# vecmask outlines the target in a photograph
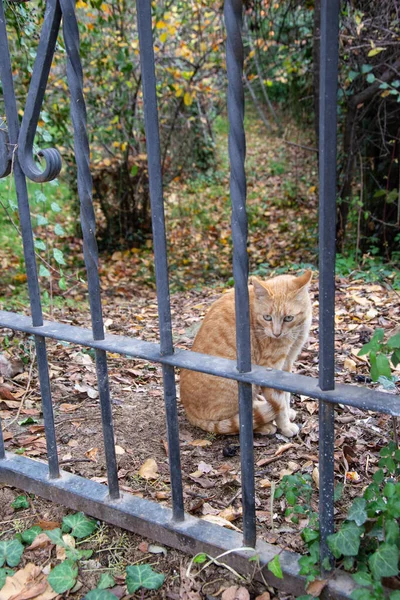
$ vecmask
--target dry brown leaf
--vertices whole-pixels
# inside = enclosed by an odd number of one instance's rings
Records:
[[[374,308],[370,308],[365,315],[365,317],[367,320],[371,320],[378,316],[378,311]]]
[[[288,450],[294,447],[297,447],[297,444],[291,443],[286,443],[279,447],[278,448],[275,452],[274,456],[279,456]]]
[[[60,546],[56,546],[56,558],[61,561],[65,560],[67,556],[66,555],[66,551],[65,547]],[[76,542],[74,537],[73,537],[69,534],[64,534],[62,537],[63,541],[64,539],[65,544],[72,548],[76,548],[75,547]]]
[[[318,490],[319,488],[319,471],[318,467],[316,467],[313,469],[312,476],[313,480]]]
[[[319,597],[322,591],[325,587],[328,581],[327,579],[319,580],[317,579],[310,583],[309,583],[306,589],[307,594],[310,594],[315,597]]]
[[[143,464],[140,468],[138,472],[140,476],[147,480],[150,479],[156,479],[159,477],[158,468],[157,464],[155,460],[151,458],[148,458]]]
[[[18,408],[20,404],[19,402],[15,401],[15,397],[7,386],[0,384],[0,398],[9,402],[4,402],[5,406],[9,408]]]
[[[229,506],[220,512],[219,511],[219,516],[231,522],[239,518],[242,514],[242,509],[240,508],[236,510],[233,506]]]
[[[209,515],[205,515],[200,517],[202,519],[212,523],[220,526],[229,528],[239,532],[241,532],[241,530],[226,519],[223,518],[218,515],[214,515],[210,514]]]
[[[222,593],[221,600],[250,600],[250,595],[246,588],[242,587],[235,586],[231,586]]]
[[[356,371],[357,367],[357,365],[355,361],[348,357],[347,357],[344,362],[344,369],[346,369],[348,371],[352,372]]]
[[[85,454],[86,457],[95,462],[97,462],[97,456],[99,451],[100,450],[96,447],[89,449]]]
[[[51,600],[59,595],[52,590],[46,579],[46,575],[41,572],[41,568],[36,566],[32,563],[28,563],[24,568],[19,570],[11,577],[6,577],[6,583],[0,591],[0,600],[29,600],[33,599],[38,600]]]
[[[259,481],[259,486],[262,488],[270,488],[271,486],[271,481],[268,479],[263,479]]]
[[[68,413],[73,412],[80,408],[80,405],[76,404],[65,403],[61,403],[59,407],[60,412]]]
[[[308,414],[313,415],[318,409],[318,403],[310,400],[306,404],[306,410],[310,413]]]
[[[262,594],[256,597],[255,600],[270,600],[270,595],[267,591]]]
[[[212,444],[213,443],[209,440],[205,439],[197,439],[189,443],[189,445],[194,446],[202,447],[211,446]]]
[[[143,541],[139,544],[138,548],[141,552],[146,553],[148,552],[149,544],[148,542],[144,541]]]
[[[358,304],[362,306],[369,306],[370,304],[370,300],[365,297],[361,297],[356,295],[351,295],[352,300]]]
[[[44,530],[53,530],[61,527],[61,523],[59,522],[45,520],[41,520],[36,523],[36,524]]]
[[[36,536],[31,545],[26,548],[26,550],[33,550],[39,548],[44,548],[47,546],[51,545],[51,541],[46,534],[47,533],[41,533]]]
[[[125,454],[125,449],[118,445],[115,446],[115,451],[116,455],[121,455]]]

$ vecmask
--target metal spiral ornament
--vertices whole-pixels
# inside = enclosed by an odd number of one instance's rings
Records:
[[[78,25],[75,13],[75,2],[71,0],[60,0],[63,19],[63,32],[67,56],[67,77],[71,98],[71,115],[74,132],[74,146],[76,159],[78,179],[78,190],[80,201],[80,212],[83,241],[84,256],[88,277],[89,296],[92,319],[92,324],[94,339],[99,340],[104,339],[104,332],[100,294],[100,284],[98,272],[98,251],[96,237],[95,215],[93,206],[92,191],[93,184],[90,169],[90,153],[87,129],[87,118],[86,107],[83,92],[83,74],[80,57],[80,49]]]
[[[3,129],[0,129],[0,178],[4,178],[8,176],[11,172],[12,164],[12,159],[10,153],[10,149],[7,130]]]
[[[242,15],[243,5],[241,0],[226,0],[224,7],[224,14],[227,34],[226,51],[226,56],[228,80],[228,115],[230,127],[229,134],[230,180],[230,189],[232,208],[233,269],[235,284],[235,292],[236,308],[240,316],[240,322],[237,321],[237,348],[238,368],[240,372],[251,371],[250,340],[249,313],[249,303],[247,283],[249,270],[247,248],[248,225],[246,211],[246,182],[245,165],[246,145],[244,125],[243,46],[241,33],[242,29]]]
[[[54,54],[61,18],[61,12],[58,0],[48,0],[46,4],[46,10],[38,48],[33,70],[27,99],[18,140],[18,152],[19,162],[26,177],[35,182],[40,183],[51,181],[57,177],[61,170],[62,164],[60,153],[54,148],[44,149],[38,152],[38,156],[44,160],[45,164],[44,168],[40,168],[34,157],[33,145],[50,70]]]

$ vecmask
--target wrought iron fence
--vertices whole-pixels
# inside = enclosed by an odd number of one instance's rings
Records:
[[[0,71],[8,131],[0,130],[0,177],[14,175],[23,244],[32,317],[0,310],[0,326],[34,335],[35,340],[47,447],[47,464],[6,452],[0,428],[0,480],[189,552],[205,551],[213,554],[235,550],[223,558],[241,571],[251,571],[247,551],[238,547],[256,547],[262,567],[281,550],[256,538],[252,406],[252,384],[305,395],[319,400],[319,432],[321,560],[330,555],[325,538],[333,532],[334,440],[334,408],[337,403],[400,416],[400,397],[347,385],[334,385],[334,341],[336,150],[336,95],[337,91],[339,0],[322,0],[321,13],[320,100],[320,143],[319,147],[320,187],[319,273],[320,277],[320,380],[313,378],[251,365],[249,318],[245,154],[242,23],[242,0],[226,0],[224,9],[227,37],[228,114],[230,123],[229,150],[231,168],[230,189],[232,205],[233,268],[235,283],[237,362],[183,350],[174,350],[172,336],[154,58],[150,0],[137,0],[137,8],[144,104],[160,334],[160,344],[104,333],[97,253],[82,68],[79,53],[79,36],[74,0],[47,0],[43,25],[23,117],[20,125],[14,91],[3,5],[0,1]],[[46,165],[42,170],[34,158],[33,143],[61,22],[67,56],[67,77],[70,94],[84,255],[87,272],[92,330],[43,320],[26,181],[43,182],[53,180],[61,171],[61,157],[56,149],[44,149],[39,154]],[[239,388],[240,433],[243,523],[243,536],[187,515],[184,511],[174,370],[176,366],[237,380]],[[172,510],[119,491],[107,364],[107,352],[117,353],[162,364],[167,426],[172,500]],[[95,353],[108,481],[106,486],[60,470],[59,466],[46,347],[46,337],[93,348]],[[284,575],[283,583],[268,572],[265,577],[274,585],[298,593],[301,587],[296,555],[284,551],[280,556]],[[349,588],[346,576],[331,580],[326,593],[345,598]]]

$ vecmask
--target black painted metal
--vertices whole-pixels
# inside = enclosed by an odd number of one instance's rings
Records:
[[[18,147],[19,129],[18,114],[17,110],[6,30],[6,25],[3,5],[0,1],[0,77],[2,82],[9,141],[9,153],[14,175],[23,245],[33,326],[38,327],[43,324],[42,309],[35,256],[34,243],[25,175],[20,167]],[[35,341],[44,416],[49,474],[50,478],[58,478],[59,470],[49,374],[45,340],[35,335]]]
[[[148,160],[154,251],[157,294],[160,334],[160,350],[163,357],[174,353],[172,333],[165,224],[159,131],[152,26],[151,4],[146,0],[137,0],[137,10],[144,106],[145,125]],[[168,439],[168,453],[170,468],[174,518],[178,520],[184,520],[184,511],[177,411],[175,376],[173,365],[163,365],[164,400],[165,402]]]
[[[2,0],[0,4],[0,76],[3,86],[8,131],[0,130],[0,178],[14,172],[27,273],[32,318],[0,310],[0,326],[34,335],[35,339],[48,453],[48,465],[6,453],[0,427],[0,479],[17,486],[87,512],[97,517],[190,552],[207,551],[212,554],[241,546],[242,538],[237,534],[184,515],[174,368],[181,367],[236,380],[239,387],[240,431],[244,544],[251,547],[256,545],[252,405],[252,385],[298,393],[320,400],[320,519],[322,559],[330,557],[325,538],[333,531],[333,481],[334,405],[339,403],[400,417],[400,397],[349,385],[334,385],[334,296],[336,164],[336,108],[339,0],[321,0],[320,140],[320,380],[252,365],[249,321],[245,156],[242,24],[242,0],[225,0],[224,11],[227,33],[228,111],[230,125],[229,150],[231,169],[232,232],[234,248],[233,267],[235,284],[237,361],[182,350],[174,351],[172,335],[153,44],[150,0],[137,0],[142,75],[160,330],[160,345],[122,336],[105,335],[102,314],[85,104],[83,94],[83,76],[79,53],[79,37],[74,0],[48,0],[31,82],[20,130],[12,76]],[[46,149],[39,153],[46,163],[43,169],[33,157],[33,143],[62,16],[67,60],[67,74],[71,103],[85,261],[87,270],[92,330],[43,321],[25,175],[36,182],[48,181],[58,175],[62,159],[56,149]],[[106,353],[110,351],[162,364],[167,425],[173,511],[144,500],[119,493]],[[46,338],[66,341],[95,349],[108,479],[108,487],[59,471],[46,348]],[[283,552],[281,556],[286,591],[301,592],[296,556]],[[352,589],[342,581],[337,588],[333,577],[321,597],[348,598]],[[242,552],[235,552],[225,560],[244,573],[249,569],[248,557]],[[257,541],[257,553],[263,566],[277,554],[276,548]],[[266,572],[265,576],[277,588],[281,583]]]
[[[228,85],[229,148],[230,166],[230,192],[232,208],[233,271],[235,284],[236,342],[238,372],[243,373],[251,371],[250,320],[248,284],[248,276],[249,270],[247,250],[247,240],[248,226],[246,210],[246,183],[245,164],[246,144],[244,128],[243,47],[242,36],[243,5],[242,0],[226,0],[224,4],[224,15],[227,35],[226,50]],[[239,383],[239,405],[242,495],[244,534],[244,545],[255,546],[256,540],[254,462],[252,406],[252,388],[250,384]]]
[[[319,241],[320,264],[319,319],[320,324],[319,333],[320,362],[319,383],[322,390],[332,390],[335,386],[335,368],[334,364],[335,350],[335,266],[336,178],[336,151],[338,60],[339,14],[340,0],[322,0],[321,5],[320,79],[319,168],[320,186]],[[319,505],[321,563],[327,567],[325,558],[333,564],[332,559],[327,543],[327,536],[334,532],[334,406],[321,401],[319,408],[319,429],[320,437],[319,452],[320,492],[322,499]]]
[[[71,0],[60,0],[62,14],[63,32],[67,56],[67,77],[71,98],[71,115],[74,132],[74,145],[77,167],[78,187],[84,256],[88,279],[89,296],[93,335],[94,340],[104,340],[104,330],[101,301],[100,280],[98,270],[98,252],[96,238],[96,227],[92,196],[92,178],[90,170],[90,153],[87,129],[86,107],[83,92],[83,75],[80,57],[80,47],[79,32],[75,12],[75,2]],[[106,353],[99,348],[96,352],[96,368],[101,408],[104,443],[110,497],[114,499],[119,497],[119,490],[112,418],[111,402],[108,377]]]

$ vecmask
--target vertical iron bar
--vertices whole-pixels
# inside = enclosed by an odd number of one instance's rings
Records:
[[[251,372],[250,323],[248,280],[247,232],[248,228],[246,210],[246,185],[245,164],[246,144],[244,128],[244,92],[243,85],[242,0],[225,0],[224,13],[227,35],[227,44],[226,55],[228,83],[229,152],[230,162],[230,192],[232,208],[233,270],[235,285],[237,366],[239,372]],[[252,385],[239,382],[239,401],[240,435],[244,540],[244,545],[254,547],[256,542],[253,430],[252,405]]]
[[[149,175],[152,222],[156,280],[160,333],[160,345],[162,356],[174,353],[173,348],[168,271],[162,179],[157,101],[152,25],[151,4],[150,0],[136,0],[137,12],[144,105],[144,112]],[[174,369],[172,366],[163,365],[164,400],[165,400],[172,499],[173,505],[173,516],[176,521],[184,520],[184,512],[179,437]]]
[[[320,191],[319,234],[320,303],[319,314],[319,335],[320,357],[319,384],[322,390],[334,389],[335,383],[334,353],[335,335],[334,323],[335,301],[335,260],[336,186],[337,102],[339,17],[340,0],[321,0],[320,92],[319,105],[320,109],[319,132],[319,183]],[[327,569],[332,558],[327,543],[327,538],[334,530],[334,405],[319,401],[319,435],[320,495],[319,512],[321,543],[321,564],[323,570]]]
[[[3,433],[2,428],[2,420],[0,417],[0,460],[5,458],[5,450]]]
[[[98,252],[96,238],[96,227],[92,196],[92,178],[90,170],[90,153],[87,129],[86,107],[83,92],[83,75],[80,57],[80,43],[78,26],[75,13],[75,2],[71,0],[60,0],[63,17],[63,32],[67,54],[67,76],[71,97],[71,115],[74,131],[74,147],[76,159],[78,179],[78,192],[80,200],[80,212],[83,241],[84,258],[87,272],[90,308],[92,323],[93,339],[98,340],[104,340],[104,331],[101,300],[100,281],[98,270]],[[109,492],[110,498],[115,499],[119,498],[119,489],[113,427],[106,352],[102,350],[96,350],[96,368],[99,392]]]
[[[0,76],[2,83],[10,146],[10,151],[13,156],[12,160],[20,220],[31,310],[33,327],[39,327],[43,324],[43,320],[39,286],[35,256],[34,243],[26,181],[25,176],[19,163],[17,147],[19,132],[19,124],[17,108],[14,90],[3,3],[1,0],[0,5]],[[59,469],[50,382],[45,339],[39,336],[35,336],[36,349],[45,428],[49,473],[50,478],[59,478]]]

